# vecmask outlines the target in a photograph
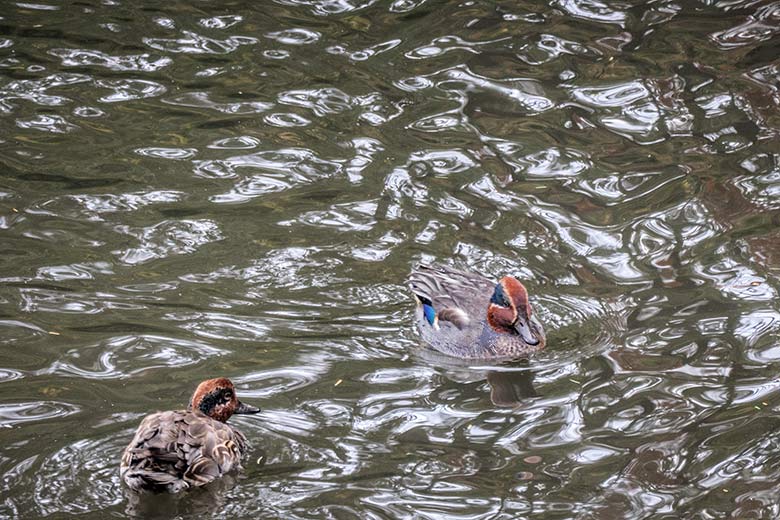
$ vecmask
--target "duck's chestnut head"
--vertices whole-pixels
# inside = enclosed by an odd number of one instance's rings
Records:
[[[216,420],[225,422],[234,414],[252,414],[260,412],[259,408],[242,403],[238,400],[233,383],[228,378],[216,378],[201,382],[193,394],[188,408],[192,410],[198,410]]]
[[[513,277],[505,275],[497,284],[488,306],[487,315],[487,321],[491,328],[498,333],[518,335],[526,345],[539,350],[545,346],[546,338],[542,325],[533,314],[527,291],[523,284]]]

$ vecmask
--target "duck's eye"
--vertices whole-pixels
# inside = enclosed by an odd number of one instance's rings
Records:
[[[232,392],[228,391],[223,394],[224,400],[228,401],[232,399],[233,396]]]

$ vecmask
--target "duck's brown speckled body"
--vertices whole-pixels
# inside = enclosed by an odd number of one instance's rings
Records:
[[[142,421],[133,439],[124,451],[120,466],[120,477],[130,488],[137,491],[144,490],[177,492],[193,487],[205,485],[224,474],[240,467],[241,458],[249,446],[243,434],[224,423],[233,413],[258,413],[260,409],[238,402],[233,384],[227,379],[219,378],[205,381],[198,386],[187,410],[157,412],[147,416]]]
[[[503,277],[497,283],[479,274],[459,270],[444,266],[419,265],[410,275],[409,285],[418,303],[417,322],[422,338],[438,351],[460,358],[487,359],[507,359],[524,357],[545,347],[546,338],[542,325],[533,314],[526,289],[518,280],[510,276]]]

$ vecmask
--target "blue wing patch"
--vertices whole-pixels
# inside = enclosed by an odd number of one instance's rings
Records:
[[[423,303],[423,313],[426,320],[430,325],[434,325],[435,321],[436,315],[434,308],[430,305],[426,303]]]

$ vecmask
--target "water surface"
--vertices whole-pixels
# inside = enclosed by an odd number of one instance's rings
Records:
[[[780,308],[780,2],[750,0],[485,2],[333,0],[255,2],[45,1],[0,3],[0,504],[0,517],[145,517],[390,518],[775,518],[780,516],[780,381]],[[530,360],[499,367],[458,363],[422,348],[412,326],[414,307],[403,282],[415,262],[444,262],[497,277],[512,273],[525,281],[549,333],[549,350]],[[243,400],[263,407],[261,416],[233,418],[254,444],[242,475],[184,496],[137,499],[122,488],[118,476],[118,457],[144,413],[182,407],[200,379],[232,377]]]

